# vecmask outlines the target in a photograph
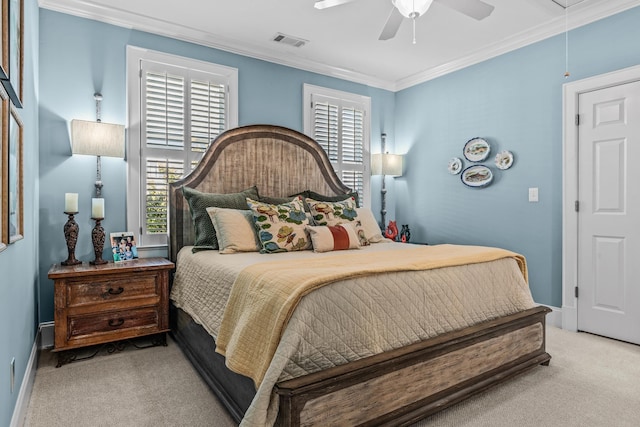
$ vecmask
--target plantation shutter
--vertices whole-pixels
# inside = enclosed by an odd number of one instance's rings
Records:
[[[340,179],[354,191],[358,192],[361,205],[366,201],[365,188],[365,116],[365,106],[351,101],[313,94],[312,99],[312,136],[323,148],[327,153],[333,167]]]
[[[142,91],[141,108],[141,145],[140,156],[141,194],[143,202],[141,208],[141,240],[148,245],[165,243],[168,230],[168,196],[169,184],[179,179],[195,167],[203,154],[215,138],[227,128],[228,116],[227,83],[221,78],[213,74],[149,61],[141,61],[141,87]]]
[[[224,84],[214,83],[207,81],[191,80],[191,101],[190,105],[191,111],[191,152],[203,153],[208,147],[212,140],[213,140],[226,129],[226,88]]]

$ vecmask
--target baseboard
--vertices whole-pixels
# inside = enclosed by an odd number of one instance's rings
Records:
[[[563,328],[570,331],[577,332],[577,311],[576,307],[567,306],[563,306],[562,311]]]
[[[33,388],[38,363],[39,347],[41,334],[39,329],[33,345],[29,359],[22,382],[14,410],[10,425],[10,427],[21,427],[24,425],[29,402]]]
[[[554,306],[544,305],[550,308],[553,312],[548,313],[546,317],[546,324],[552,326],[559,328],[563,328],[563,320],[562,309]]]
[[[39,327],[40,333],[40,349],[46,349],[54,347],[54,322],[54,321],[41,323]]]

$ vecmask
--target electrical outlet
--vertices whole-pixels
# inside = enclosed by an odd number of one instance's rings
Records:
[[[14,392],[15,380],[15,358],[12,358],[10,365],[10,388],[12,394]]]
[[[534,188],[529,188],[528,190],[529,198],[529,202],[538,202],[539,198],[538,197],[538,188],[536,187]]]

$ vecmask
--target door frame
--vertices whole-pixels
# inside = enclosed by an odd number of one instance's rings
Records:
[[[578,199],[578,128],[574,121],[578,111],[580,94],[633,82],[640,81],[640,65],[639,65],[568,83],[563,84],[563,219],[562,223],[563,229],[562,252],[563,256],[562,267],[562,328],[571,331],[577,331],[578,322],[577,301],[574,290],[577,285],[578,272],[578,216],[575,210],[575,203]]]

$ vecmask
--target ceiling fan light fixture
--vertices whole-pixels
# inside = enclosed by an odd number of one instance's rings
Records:
[[[433,0],[392,0],[393,4],[403,16],[414,19],[424,14],[429,8],[433,2]]]

